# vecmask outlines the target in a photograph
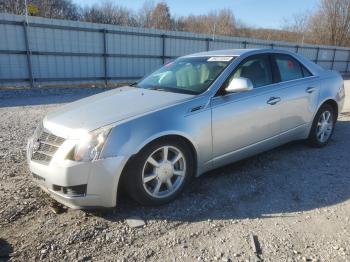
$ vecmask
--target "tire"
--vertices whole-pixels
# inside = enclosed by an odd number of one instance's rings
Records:
[[[324,146],[327,145],[333,134],[336,120],[335,109],[334,111],[333,107],[328,104],[324,104],[319,110],[314,118],[310,133],[308,138],[308,142],[310,146],[319,148]],[[328,122],[326,119],[329,116]],[[323,132],[323,137],[322,135]]]
[[[183,190],[190,180],[194,172],[194,159],[191,151],[188,145],[182,139],[160,139],[147,146],[138,153],[130,162],[124,178],[126,190],[129,196],[142,205],[149,205],[153,206],[168,203],[177,197]],[[165,154],[167,155],[166,160],[163,159]]]

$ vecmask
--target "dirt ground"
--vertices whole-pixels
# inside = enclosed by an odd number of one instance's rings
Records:
[[[248,159],[211,172],[193,181],[181,197],[170,204],[157,208],[141,207],[126,197],[121,197],[115,209],[91,211],[68,210],[56,215],[50,208],[50,199],[31,180],[25,157],[26,140],[42,117],[49,111],[65,103],[96,92],[91,89],[83,91],[74,90],[51,92],[47,94],[12,95],[3,93],[0,104],[0,260],[27,261],[43,260],[50,261],[206,261],[293,261],[350,261],[350,81],[346,81],[347,103],[340,117],[333,137],[328,146],[322,149],[311,148],[300,142],[292,143]],[[125,219],[134,216],[142,218],[146,224],[140,228],[130,228]],[[258,249],[255,255],[250,235],[255,238]]]

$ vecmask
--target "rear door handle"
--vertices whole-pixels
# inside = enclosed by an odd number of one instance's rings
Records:
[[[314,87],[309,87],[307,88],[306,88],[305,92],[306,90],[306,92],[311,94],[312,93],[317,89]]]
[[[281,98],[279,97],[272,97],[268,99],[267,104],[274,105],[281,101]]]

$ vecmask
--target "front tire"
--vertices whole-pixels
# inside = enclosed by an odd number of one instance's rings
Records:
[[[150,144],[140,151],[131,161],[128,167],[125,179],[126,189],[129,196],[142,205],[159,205],[167,203],[176,198],[182,191],[192,176],[194,169],[194,160],[189,147],[182,139],[161,139]]]
[[[323,147],[328,144],[329,140],[330,140],[334,130],[336,119],[335,111],[331,105],[325,104],[320,108],[315,117],[312,126],[308,139],[309,144],[314,147]]]

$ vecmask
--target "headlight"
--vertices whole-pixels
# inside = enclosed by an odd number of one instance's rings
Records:
[[[81,138],[80,142],[75,146],[72,156],[72,160],[85,162],[90,161],[92,161],[98,159],[105,143],[112,127],[104,127],[102,128],[94,131]]]

